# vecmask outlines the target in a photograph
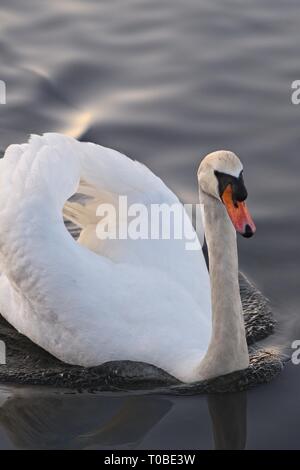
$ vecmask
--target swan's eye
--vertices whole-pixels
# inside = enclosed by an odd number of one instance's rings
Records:
[[[241,171],[239,177],[235,177],[231,175],[217,171],[214,172],[218,181],[219,194],[221,199],[227,187],[230,185],[232,190],[231,195],[232,193],[232,200],[235,207],[237,203],[246,200],[248,194],[244,182],[243,175],[243,171]]]

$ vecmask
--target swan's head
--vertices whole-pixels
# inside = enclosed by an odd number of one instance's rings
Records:
[[[256,229],[255,225],[247,208],[245,201],[247,197],[247,191],[244,183],[243,174],[243,166],[240,160],[233,152],[222,150],[211,153],[204,158],[201,163],[198,170],[198,178],[199,186],[202,191],[219,200],[223,203],[232,222],[236,230],[245,237],[250,237],[255,233]]]

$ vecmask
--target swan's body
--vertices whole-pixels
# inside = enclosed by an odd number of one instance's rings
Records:
[[[71,364],[94,366],[112,360],[127,360],[142,361],[156,365],[183,381],[189,382],[248,367],[248,356],[238,290],[235,232],[221,202],[200,191],[205,204],[205,216],[208,232],[214,223],[216,228],[208,241],[210,253],[219,251],[214,241],[221,230],[229,247],[235,246],[234,258],[230,248],[227,253],[220,252],[231,273],[229,277],[223,278],[216,264],[210,258],[212,278],[215,284],[224,284],[212,299],[213,312],[212,316],[210,279],[201,250],[189,251],[185,249],[185,240],[118,240],[100,241],[95,235],[96,223],[95,210],[100,202],[115,203],[117,195],[127,195],[129,203],[156,203],[179,204],[177,197],[147,168],[112,150],[92,144],[82,143],[58,134],[47,134],[41,137],[33,135],[28,144],[9,146],[0,165],[0,297],[0,312],[16,329],[61,360]],[[67,203],[64,214],[83,228],[78,243],[72,238],[65,228],[62,212],[65,201],[78,191],[90,197],[85,206]],[[233,312],[222,322],[220,316],[222,308]],[[221,293],[232,292],[232,299]]]

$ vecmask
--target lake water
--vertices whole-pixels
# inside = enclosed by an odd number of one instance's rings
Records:
[[[291,103],[291,83],[300,77],[300,4],[298,0],[111,0],[55,0],[51,2],[2,0],[0,23],[0,77],[7,85],[7,105],[0,105],[0,146],[3,151],[9,143],[24,142],[30,133],[58,131],[115,148],[145,163],[156,173],[186,202],[197,202],[196,171],[200,158],[210,151],[224,147],[235,151],[243,160],[251,210],[257,225],[257,235],[250,240],[239,239],[240,267],[271,300],[279,322],[278,335],[269,339],[267,344],[289,346],[294,339],[300,339],[299,235],[300,225],[299,171],[300,107]],[[72,394],[43,389],[0,387],[0,448],[215,448],[298,448],[300,368],[290,364],[273,384],[258,387],[246,393],[222,396],[172,397],[155,395]]]

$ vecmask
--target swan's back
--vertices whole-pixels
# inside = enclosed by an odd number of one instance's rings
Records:
[[[185,240],[100,240],[94,235],[98,221],[94,210],[101,203],[111,203],[117,208],[118,196],[126,196],[129,204],[142,203],[149,208],[151,204],[179,204],[177,197],[147,168],[112,150],[92,144],[78,142],[71,138],[57,134],[46,134],[42,136],[32,136],[28,144],[9,147],[1,163],[0,210],[0,265],[3,273],[0,280],[0,308],[5,318],[24,334],[56,356],[67,362],[85,365],[95,365],[109,360],[128,359],[150,362],[186,380],[208,345],[210,334],[210,299],[209,278],[201,250],[188,252],[185,248]],[[77,244],[65,229],[62,216],[63,205],[65,216],[83,229]],[[83,194],[85,202],[65,203],[75,193]]]
[[[127,157],[116,151],[91,143],[79,143],[79,153],[82,166],[81,181],[77,192],[89,198],[84,202],[67,202],[64,207],[64,216],[82,228],[79,243],[88,247],[97,253],[110,258],[116,262],[124,262],[137,265],[141,264],[162,270],[181,284],[200,302],[206,294],[209,303],[209,278],[198,237],[203,240],[203,228],[199,227],[200,233],[196,234],[190,221],[189,217],[175,194],[155,175],[144,165]],[[97,208],[100,204],[111,204],[115,207],[117,223],[116,232],[126,231],[127,221],[120,216],[119,207],[119,197],[126,198],[128,207],[132,207],[136,204],[143,205],[149,214],[153,205],[168,209],[172,207],[180,211],[185,229],[182,239],[176,239],[173,234],[174,222],[171,214],[170,228],[171,238],[166,240],[141,239],[133,240],[129,238],[113,240],[114,239],[99,240],[96,235],[96,227],[101,218],[95,216]],[[143,220],[146,217],[150,232],[151,224],[148,217],[142,215]],[[195,250],[186,249],[191,245],[191,240],[191,236]]]

